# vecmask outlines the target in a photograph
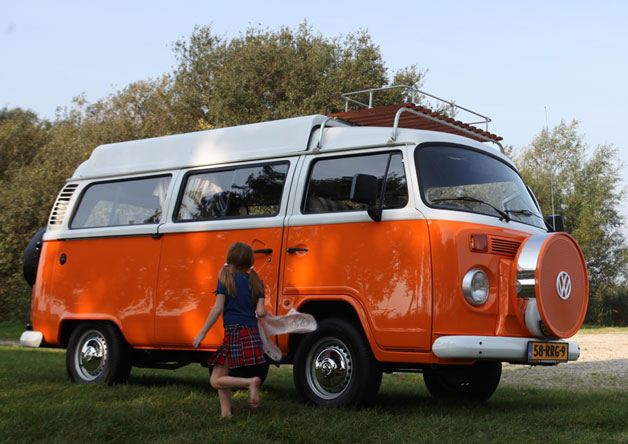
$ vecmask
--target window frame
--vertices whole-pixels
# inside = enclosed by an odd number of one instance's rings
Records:
[[[177,197],[171,215],[171,221],[175,224],[180,224],[204,222],[215,222],[229,220],[236,220],[240,219],[245,220],[263,218],[272,218],[281,214],[281,204],[286,192],[286,184],[288,183],[291,164],[290,160],[286,159],[282,160],[275,160],[268,162],[247,163],[234,165],[223,166],[212,168],[205,168],[186,171],[181,178]],[[216,218],[179,219],[178,215],[180,208],[187,186],[189,177],[191,176],[226,171],[234,171],[240,169],[252,168],[268,166],[274,165],[286,165],[287,167],[281,195],[278,204],[278,211],[274,214],[235,216],[231,216]]]
[[[387,154],[389,163],[393,154],[399,154],[401,157],[401,162],[405,180],[407,200],[404,206],[391,208],[381,208],[385,211],[400,210],[407,207],[410,202],[411,197],[409,176],[405,166],[406,162],[404,156],[404,151],[400,149],[384,149],[380,151],[369,151],[349,154],[343,153],[340,155],[331,155],[323,157],[318,157],[309,162],[307,174],[305,178],[305,184],[299,207],[300,214],[306,216],[311,216],[329,214],[347,214],[368,211],[364,208],[319,212],[306,212],[306,205],[311,183],[311,177],[316,164],[321,161],[337,159],[344,159],[354,157],[364,157]],[[385,166],[384,168],[386,176],[383,181],[386,182],[389,171]],[[382,192],[380,187],[378,193]]]
[[[415,147],[412,154],[419,193],[422,203],[428,208],[440,211],[454,211],[473,215],[500,219],[500,215],[496,213],[487,213],[471,211],[461,208],[447,208],[429,203],[425,194],[425,190],[418,160],[419,152],[425,148],[446,147],[465,150],[477,153],[491,158],[501,163],[514,172],[520,179],[524,189],[528,194],[542,221],[543,215],[527,185],[515,167],[500,157],[492,153],[470,146],[456,143],[442,142],[426,142]],[[546,230],[547,227],[525,222],[517,219],[511,219],[512,222],[520,223],[532,227]]]
[[[161,213],[159,221],[151,223],[123,224],[111,225],[104,225],[85,227],[73,227],[74,220],[89,189],[98,185],[136,181],[165,178],[169,176],[170,180],[168,184],[167,191],[171,191],[174,178],[173,173],[165,173],[146,176],[127,177],[119,179],[114,179],[90,182],[80,190],[80,194],[77,198],[76,202],[73,206],[72,212],[67,223],[68,230],[85,230],[136,227],[145,227],[156,226],[164,222],[170,197],[167,193],[164,204],[161,208]]]

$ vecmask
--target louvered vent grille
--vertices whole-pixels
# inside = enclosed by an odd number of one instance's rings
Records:
[[[50,216],[49,221],[49,225],[50,229],[61,226],[64,220],[71,199],[75,191],[79,184],[68,184],[63,188],[58,197],[56,201]]]
[[[491,253],[506,256],[511,258],[515,257],[522,242],[492,237],[491,236],[490,251]]]

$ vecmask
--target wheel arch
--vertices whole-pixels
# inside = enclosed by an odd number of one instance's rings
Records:
[[[316,299],[308,299],[296,309],[300,312],[313,315],[317,321],[329,318],[338,318],[349,322],[357,328],[368,342],[372,354],[375,343],[370,331],[365,315],[364,311],[357,301],[351,298],[334,299],[322,298]],[[289,351],[288,357],[291,362],[294,357],[294,354],[304,335],[300,334],[291,334],[288,341]]]
[[[80,325],[88,323],[95,323],[108,324],[117,329],[124,341],[128,344],[128,342],[122,330],[114,319],[103,317],[90,317],[88,318],[70,318],[62,320],[60,324],[59,336],[59,345],[63,348],[67,348],[68,343],[73,331]]]

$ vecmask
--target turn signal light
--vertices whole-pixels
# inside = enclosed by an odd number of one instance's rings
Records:
[[[488,252],[488,239],[487,235],[481,234],[471,234],[470,239],[470,247],[471,251],[484,253]]]

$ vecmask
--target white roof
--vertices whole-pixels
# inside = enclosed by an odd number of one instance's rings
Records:
[[[302,117],[154,138],[109,144],[98,146],[92,153],[89,159],[79,166],[71,179],[75,180],[168,171],[177,169],[287,156],[301,154],[314,148],[318,142],[319,131],[311,131],[327,119],[321,114]],[[327,124],[322,140],[322,152],[390,144],[393,129],[384,127],[354,127],[331,121]],[[491,153],[511,163],[496,147],[461,136],[424,130],[399,128],[395,144],[435,142],[444,142],[468,145]]]
[[[98,146],[92,153],[89,159],[79,166],[72,178],[79,179],[169,170],[194,166],[211,165],[284,155],[303,151],[307,149],[312,128],[323,123],[327,116],[321,115],[300,117],[176,135],[102,145]]]

